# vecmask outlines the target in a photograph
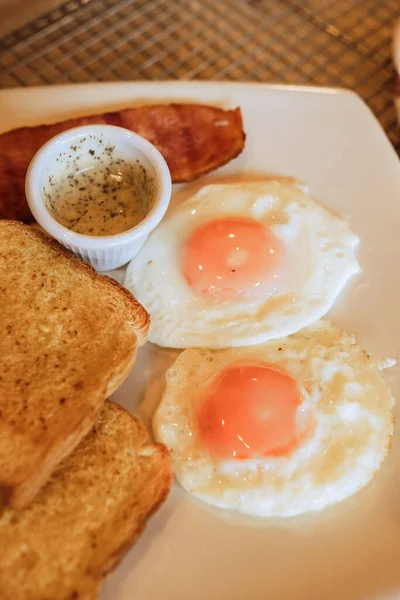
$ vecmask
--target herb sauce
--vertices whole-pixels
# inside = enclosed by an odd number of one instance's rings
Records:
[[[103,144],[92,148],[71,146],[68,156],[64,153],[57,159],[65,168],[49,176],[44,190],[48,212],[61,224],[72,231],[86,235],[101,236],[114,235],[128,230],[140,223],[151,211],[154,194],[154,180],[139,160],[128,161],[121,157],[115,157],[115,146]]]

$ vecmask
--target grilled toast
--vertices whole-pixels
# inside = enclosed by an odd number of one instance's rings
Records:
[[[104,408],[91,432],[84,438],[74,452],[64,460],[30,506],[20,511],[7,508],[0,519],[0,596],[3,600],[93,600],[96,596],[103,577],[117,564],[124,553],[140,534],[148,518],[160,505],[168,494],[172,478],[169,451],[162,444],[144,445],[147,433],[139,421],[113,402],[107,400]]]
[[[92,426],[107,396],[113,392],[128,374],[135,359],[137,347],[146,340],[149,315],[130,293],[112,279],[98,275],[96,271],[38,230],[17,222],[0,220],[0,506],[22,507],[32,499],[60,461],[71,452]]]

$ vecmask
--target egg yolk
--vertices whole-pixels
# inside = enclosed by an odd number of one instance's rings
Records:
[[[302,401],[297,382],[284,371],[268,363],[254,363],[242,365],[231,365],[226,367],[210,382],[204,394],[200,397],[195,405],[196,428],[200,443],[213,455],[219,458],[231,458],[244,459],[259,456],[273,455],[278,456],[286,455],[297,446],[305,431],[299,432],[298,419],[298,409]]]
[[[221,300],[243,295],[257,296],[265,293],[265,289],[277,275],[281,261],[283,250],[281,242],[261,223],[253,219],[238,217],[230,217],[207,222],[200,226],[189,236],[184,245],[182,253],[182,267],[183,275],[197,294],[214,297]]]

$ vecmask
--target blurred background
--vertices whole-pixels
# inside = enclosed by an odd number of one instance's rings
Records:
[[[63,0],[0,0],[0,87],[25,86],[74,82],[151,79],[204,79],[351,87],[363,97],[380,121],[396,148],[400,152],[400,140],[393,100],[395,85],[395,76],[391,54],[393,26],[400,15],[400,0]]]

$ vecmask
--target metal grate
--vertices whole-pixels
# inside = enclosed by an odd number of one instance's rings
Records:
[[[393,105],[394,74],[390,55],[392,27],[400,14],[399,0],[156,0],[70,0],[59,8],[0,40],[0,87],[41,85],[50,83],[150,79],[201,79],[255,81],[342,86],[354,89],[365,99],[379,119],[395,146],[400,150],[400,138]]]

